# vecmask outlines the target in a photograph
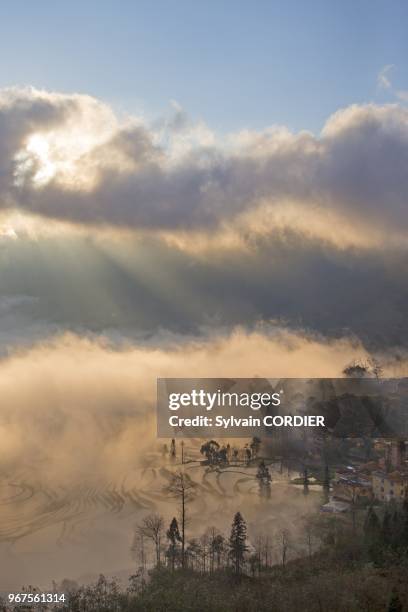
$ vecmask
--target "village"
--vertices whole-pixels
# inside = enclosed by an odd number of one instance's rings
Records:
[[[378,459],[337,468],[332,483],[332,493],[330,501],[322,506],[323,511],[336,513],[348,511],[352,507],[363,507],[378,502],[403,502],[408,492],[408,467],[406,445],[406,440],[382,440],[373,440],[373,450],[375,454],[380,455]]]

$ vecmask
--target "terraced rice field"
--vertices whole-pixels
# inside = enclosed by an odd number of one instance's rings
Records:
[[[51,579],[60,580],[65,577],[86,578],[99,572],[116,573],[126,570],[130,573],[134,568],[130,551],[135,524],[147,513],[158,512],[168,521],[178,512],[177,503],[165,490],[173,471],[180,467],[179,463],[172,464],[157,455],[149,457],[150,466],[133,469],[114,481],[86,477],[77,484],[52,486],[42,483],[35,469],[29,467],[17,474],[0,474],[0,565],[2,569],[0,589],[17,588],[23,583],[49,584]],[[258,494],[258,486],[255,476],[256,468],[238,465],[220,469],[209,468],[201,465],[193,449],[184,467],[196,485],[196,498],[188,507],[189,517],[188,531],[192,535],[201,534],[210,524],[228,530],[233,515],[238,509],[243,512],[248,522],[259,525],[273,521],[284,515],[288,521],[299,513],[297,499],[304,504],[301,492],[287,484],[288,477],[280,475],[279,470],[270,465],[273,475],[272,496],[270,501],[261,503]],[[288,497],[296,503],[288,505]]]

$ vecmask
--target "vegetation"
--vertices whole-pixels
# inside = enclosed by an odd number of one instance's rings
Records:
[[[68,592],[68,601],[61,609],[73,612],[97,611],[196,612],[256,612],[260,611],[291,612],[298,609],[307,612],[408,612],[408,501],[402,505],[390,504],[383,507],[369,507],[355,529],[350,518],[322,515],[304,525],[304,540],[308,554],[299,559],[290,558],[289,552],[295,544],[287,530],[280,531],[272,546],[275,550],[275,564],[271,564],[270,541],[268,536],[259,537],[252,545],[248,542],[246,521],[238,511],[233,518],[228,540],[214,528],[210,528],[198,539],[190,540],[186,546],[184,561],[181,552],[181,536],[177,520],[173,518],[167,531],[166,565],[160,564],[160,556],[155,553],[156,567],[150,570],[146,581],[140,568],[130,579],[127,588],[120,587],[117,581],[100,577],[95,584],[80,588],[71,583],[60,586]],[[153,553],[156,549],[157,531],[161,533],[162,523],[156,515],[145,518],[139,529],[152,543]]]

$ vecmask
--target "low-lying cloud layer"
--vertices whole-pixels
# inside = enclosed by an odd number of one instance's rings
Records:
[[[281,330],[268,334],[258,332],[248,333],[238,329],[228,337],[199,342],[195,341],[163,349],[135,346],[116,351],[107,341],[89,341],[70,335],[39,344],[0,363],[0,392],[2,399],[0,418],[1,470],[7,473],[23,473],[27,469],[37,474],[39,482],[62,485],[91,480],[113,480],[140,463],[143,452],[154,449],[155,431],[154,413],[156,377],[196,377],[263,376],[288,377],[339,376],[344,366],[357,356],[363,358],[367,355],[359,343],[343,340],[329,342]],[[403,374],[402,370],[395,372],[392,361],[385,369],[385,374]]]

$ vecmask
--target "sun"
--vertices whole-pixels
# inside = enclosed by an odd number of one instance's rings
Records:
[[[35,184],[40,185],[45,184],[51,180],[56,174],[56,165],[52,161],[50,157],[50,145],[46,138],[40,134],[33,134],[27,141],[26,149],[27,153],[33,157],[36,169],[32,179]]]

